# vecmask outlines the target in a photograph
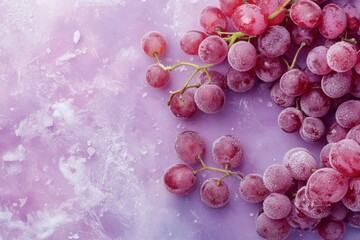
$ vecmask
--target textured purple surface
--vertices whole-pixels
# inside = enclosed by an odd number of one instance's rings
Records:
[[[140,39],[145,33],[152,30],[162,31],[168,39],[168,50],[162,61],[166,66],[181,61],[192,61],[200,63],[197,57],[189,57],[179,50],[179,37],[188,30],[200,30],[198,15],[203,7],[218,4],[215,0],[107,0],[51,1],[41,0],[36,1],[4,1],[0,3],[0,161],[0,239],[154,239],[199,240],[222,239],[260,239],[255,232],[255,217],[261,205],[245,203],[239,196],[237,179],[225,179],[230,189],[230,203],[222,209],[211,209],[200,202],[199,185],[188,197],[178,197],[171,194],[164,188],[162,181],[163,172],[170,165],[180,162],[174,151],[174,141],[177,135],[185,130],[195,130],[205,138],[207,150],[205,161],[212,166],[210,154],[212,142],[222,135],[231,134],[239,138],[244,148],[244,162],[239,169],[244,173],[262,173],[269,164],[281,162],[284,154],[292,147],[307,147],[319,159],[320,146],[325,143],[308,144],[301,140],[298,134],[286,134],[277,127],[277,116],[281,109],[272,103],[269,96],[269,85],[259,84],[250,92],[243,94],[227,93],[226,106],[221,112],[215,115],[198,114],[189,121],[179,120],[172,115],[166,105],[169,90],[179,88],[192,71],[187,67],[172,72],[172,82],[165,89],[157,90],[148,87],[144,78],[146,68],[154,61],[140,50]],[[293,230],[288,239],[320,239],[316,233]],[[345,239],[356,239],[360,232],[348,229]],[[198,179],[199,183],[210,177],[219,176],[215,173],[202,173]],[[224,73],[229,66],[222,65],[214,68]]]

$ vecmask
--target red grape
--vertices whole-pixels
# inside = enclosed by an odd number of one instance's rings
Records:
[[[324,136],[325,132],[325,126],[322,120],[318,118],[312,117],[306,117],[303,121],[300,130],[300,135],[305,141],[310,142],[314,142],[319,140]]]
[[[269,191],[274,192],[284,192],[289,189],[293,182],[292,177],[289,171],[284,165],[280,164],[273,164],[271,165],[265,169],[263,176],[264,184]]]
[[[285,27],[276,25],[277,26],[271,26],[267,28],[267,30],[258,37],[258,50],[264,55],[271,58],[279,57],[280,56],[287,52],[289,48],[291,40],[290,39],[290,35],[288,31]]]
[[[272,193],[264,199],[263,205],[263,209],[266,216],[272,219],[282,219],[287,217],[291,210],[291,202],[289,198],[286,195],[278,193]]]
[[[321,83],[321,87],[325,94],[330,97],[333,98],[339,98],[344,96],[350,92],[352,84],[352,71],[349,71],[340,73],[332,72],[323,76]]]
[[[228,52],[228,61],[231,67],[238,71],[243,72],[247,71],[254,67],[256,63],[256,50],[254,46],[250,43],[246,41],[239,41],[232,45]]]
[[[159,88],[163,87],[168,84],[170,77],[170,72],[166,70],[162,69],[164,68],[157,64],[154,64],[150,65],[146,72],[146,80],[150,86],[151,86],[155,88]]]
[[[212,84],[204,84],[199,87],[195,92],[194,98],[195,100],[196,106],[202,111],[206,113],[216,113],[220,111],[223,107],[225,102],[225,96],[224,92],[219,86]]]
[[[312,218],[306,215],[298,209],[296,208],[294,204],[292,204],[292,208],[290,213],[287,218],[286,217],[288,223],[294,228],[298,229],[307,230],[314,229],[320,221],[320,219]]]
[[[211,34],[215,34],[217,30],[218,31],[225,31],[227,28],[228,24],[226,16],[219,8],[213,6],[209,6],[205,8],[204,8],[200,14],[200,24],[203,29],[204,29],[206,33]]]
[[[350,92],[352,96],[357,97],[355,98],[360,98],[360,76],[355,70],[353,73],[353,84],[351,92]],[[359,66],[360,67],[360,64],[358,64]],[[360,68],[358,69],[360,70]]]
[[[330,160],[330,153],[331,149],[334,144],[335,143],[329,143],[322,147],[320,154],[320,160],[324,167],[331,167]]]
[[[360,14],[358,10],[354,5],[348,3],[343,6],[347,19],[347,28],[351,31],[358,31],[358,30],[360,26]]]
[[[290,33],[292,42],[298,45],[301,45],[302,42],[305,42],[307,46],[310,46],[314,44],[318,37],[318,36],[317,32],[315,28],[303,28],[299,26],[294,24],[290,29]]]
[[[225,60],[228,50],[228,46],[226,42],[221,37],[217,36],[209,36],[202,41],[199,47],[198,52],[199,58],[204,62],[208,64],[218,64]]]
[[[350,129],[346,136],[347,139],[351,139],[355,141],[360,145],[360,124],[355,126]]]
[[[175,141],[175,150],[177,154],[178,157],[185,162],[189,164],[191,164],[198,163],[197,156],[202,156],[205,152],[205,144],[203,139],[197,132],[191,131],[185,131],[178,135]]]
[[[224,181],[219,181],[219,179],[211,178],[212,179],[207,179],[202,185],[200,191],[201,200],[208,206],[214,208],[219,208],[224,206],[228,203],[229,199],[229,191],[228,187]]]
[[[309,151],[304,148],[292,148],[284,155],[283,162],[284,166],[288,169],[292,177],[297,180],[305,181],[309,178],[312,173],[312,171],[316,170],[317,166],[317,164],[315,158],[311,155]]]
[[[183,93],[179,93],[175,94],[171,101],[170,105],[170,109],[173,114],[177,117],[187,119],[191,117],[196,113],[198,108],[197,107],[194,98],[194,92],[190,88]]]
[[[318,46],[310,50],[306,59],[306,63],[308,68],[312,73],[320,75],[324,75],[329,73],[332,71],[327,62],[327,56],[328,48],[324,46]]]
[[[356,177],[358,178],[354,178],[350,179],[349,183],[349,187],[347,192],[342,201],[345,206],[352,211],[359,212],[360,212],[360,177]]]
[[[212,148],[212,152],[214,159],[214,161],[225,168],[233,168],[237,167],[242,163],[243,159],[243,150],[241,146],[240,141],[235,137],[230,135],[226,135],[221,137],[214,141]]]
[[[240,72],[230,67],[226,75],[227,85],[232,91],[237,92],[245,92],[249,90],[255,85],[257,78],[253,69],[250,70],[245,72]]]
[[[330,219],[336,221],[344,220],[347,214],[348,210],[348,208],[341,202],[343,201],[340,201],[333,204],[332,205],[332,211],[330,215],[327,217]]]
[[[292,133],[298,131],[301,127],[304,117],[303,113],[299,110],[293,107],[287,107],[281,111],[278,117],[278,124],[280,128],[284,131],[288,133]]]
[[[358,212],[348,211],[347,215],[346,216],[345,221],[352,227],[356,228],[360,228],[360,212]]]
[[[330,155],[330,163],[333,168],[345,175],[352,177],[356,177],[360,176],[360,145],[353,140],[349,139],[344,139],[334,144],[335,145],[331,148]]]
[[[294,106],[295,104],[295,97],[292,97],[287,95],[281,90],[280,86],[279,81],[276,81],[274,85],[272,87],[270,92],[270,96],[273,101],[273,102],[282,107],[287,107]]]
[[[303,112],[308,116],[313,117],[322,117],[326,115],[329,111],[331,105],[331,101],[329,97],[325,95],[323,91],[319,88],[310,88],[310,89],[306,91],[302,96],[301,94],[300,103],[300,107]]]
[[[196,55],[198,54],[198,50],[201,43],[207,36],[206,34],[200,31],[193,30],[187,32],[181,37],[180,42],[180,48],[186,53],[190,55]]]
[[[312,1],[308,0],[301,0],[297,1],[291,6],[290,11],[290,17],[293,21],[293,22],[301,27],[306,28],[314,28],[318,25],[321,15],[321,9],[317,4]]]
[[[259,54],[256,59],[255,72],[258,78],[265,82],[272,82],[276,80],[281,77],[281,76],[285,71],[285,67],[283,62],[280,58],[276,57],[277,58],[271,58],[266,56],[262,54]]]
[[[245,175],[243,179],[241,180],[239,190],[241,196],[244,200],[245,201],[249,203],[258,203],[264,200],[269,194],[269,190],[265,187],[262,176],[258,174],[247,174],[249,175]]]
[[[298,69],[293,69],[284,73],[280,79],[280,87],[281,89],[286,95],[295,97],[298,96],[302,95],[306,89],[308,82],[308,78],[305,74],[305,73]]]
[[[175,164],[167,169],[165,172],[164,177],[164,181],[166,189],[172,193],[179,195],[185,195],[189,193],[194,187],[196,182],[196,178],[193,172],[193,170],[189,165],[185,164]]]
[[[151,57],[155,57],[156,54],[159,57],[163,55],[164,55],[166,48],[167,45],[166,40],[163,34],[159,32],[154,31],[150,32],[149,32],[144,35],[141,41],[142,48],[145,53]]]
[[[339,124],[340,125],[345,128],[351,128],[359,124],[360,124],[360,100],[348,100],[339,105],[337,109],[335,114],[336,120]]]
[[[328,64],[331,69],[337,72],[346,72],[350,70],[354,67],[357,62],[357,55],[356,46],[350,43],[342,41],[341,41],[334,44],[328,49],[326,57],[327,61]]]
[[[326,138],[329,143],[334,143],[346,138],[346,137],[348,130],[342,127],[337,123],[335,123],[331,125],[326,135]]]
[[[249,36],[254,36],[259,35],[265,31],[267,27],[267,19],[266,17],[261,10],[261,8],[253,4],[244,4],[238,7],[237,7],[234,13],[231,18],[234,25],[236,29],[245,34]]]
[[[342,220],[340,221],[335,221],[328,219],[322,219],[317,228],[318,230],[319,235],[324,239],[329,240],[341,240],[343,237],[345,233],[346,228],[345,224]]]
[[[288,222],[284,219],[275,220],[268,217],[263,213],[262,213],[257,217],[256,222],[256,230],[257,232],[262,238],[276,240],[282,240],[286,239],[290,232],[291,228],[291,227]]]
[[[227,88],[227,85],[225,76],[219,72],[214,70],[208,70],[208,72],[205,72],[205,71],[201,73],[198,79],[198,82],[201,84],[214,84],[218,86],[225,92]]]
[[[322,77],[323,76],[315,74],[312,72],[311,72],[307,67],[303,69],[303,72],[307,75],[309,82],[309,87],[311,87],[315,88],[320,86]]]
[[[243,0],[219,0],[219,4],[221,9],[224,13],[226,15],[229,17],[231,17],[234,12],[236,8],[242,4],[243,4]]]
[[[319,32],[326,38],[330,39],[334,39],[338,37],[340,34],[344,32],[347,26],[347,20],[345,12],[341,7],[333,3],[329,3],[323,8],[318,27]]]

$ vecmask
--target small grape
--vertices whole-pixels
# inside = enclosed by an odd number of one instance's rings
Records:
[[[329,48],[326,56],[327,62],[327,63],[331,69],[337,72],[346,72],[350,70],[354,67],[357,62],[357,55],[356,46],[350,43],[342,41],[341,41],[334,44]]]
[[[198,162],[199,161],[195,158],[198,156],[202,156],[205,152],[205,143],[203,139],[197,132],[191,131],[185,131],[178,135],[175,141],[175,150],[177,154],[178,157],[186,163],[189,164],[193,164]]]
[[[289,198],[286,195],[278,193],[271,193],[270,195],[266,197],[263,203],[263,209],[266,216],[272,219],[279,219],[286,218],[290,212],[291,210],[291,202]]]
[[[274,192],[284,192],[288,190],[292,184],[293,183],[292,178],[292,177],[289,171],[284,165],[280,164],[273,164],[271,165],[265,169],[263,176],[264,184],[269,191]]]
[[[293,22],[301,27],[306,28],[315,28],[319,23],[321,15],[321,9],[317,4],[312,1],[308,0],[300,0],[296,2],[291,6],[290,11],[290,17],[293,21]]]
[[[309,87],[316,88],[318,88],[320,86],[322,77],[323,76],[315,74],[312,72],[311,72],[307,67],[303,69],[303,72],[307,75],[309,82]]]
[[[243,4],[243,1],[241,0],[219,0],[219,4],[221,9],[224,13],[226,16],[231,17],[233,14],[236,8],[242,4]]]
[[[315,229],[318,224],[320,221],[320,219],[312,218],[306,215],[298,209],[296,207],[293,203],[292,206],[292,208],[290,213],[286,218],[288,223],[294,228],[304,230],[308,230]]]
[[[264,55],[271,58],[279,57],[280,56],[287,52],[289,48],[291,40],[290,39],[290,34],[286,28],[282,26],[277,25],[275,26],[271,26],[267,28],[267,30],[258,37],[258,50]]]
[[[281,111],[278,117],[278,124],[280,128],[284,131],[288,133],[292,133],[298,131],[301,127],[304,117],[303,113],[299,110],[293,107],[287,107]]]
[[[343,201],[340,201],[333,204],[332,205],[332,211],[330,215],[327,217],[331,220],[336,221],[344,220],[348,212],[348,208],[341,202]]]
[[[256,50],[254,46],[250,43],[246,41],[239,41],[232,45],[228,52],[228,61],[231,67],[238,71],[243,72],[247,71],[254,67],[256,63]]]
[[[166,70],[162,69],[164,68],[157,64],[154,64],[150,65],[146,72],[146,80],[150,86],[151,86],[155,88],[160,88],[165,86],[168,84],[170,77],[170,72]]]
[[[258,203],[264,200],[269,194],[269,190],[265,187],[262,176],[258,174],[248,174],[241,180],[240,185],[239,191],[241,196],[244,200],[245,201],[249,203]]]
[[[219,86],[212,84],[204,84],[199,87],[195,92],[194,99],[197,107],[202,111],[206,113],[216,113],[220,111],[223,107],[225,102],[225,96],[224,92]]]
[[[335,145],[331,148],[330,155],[330,163],[333,168],[345,175],[352,177],[356,177],[360,176],[360,145],[353,140],[349,139],[344,139],[334,144]]]
[[[298,69],[293,69],[284,73],[280,79],[280,87],[281,89],[286,95],[295,97],[298,96],[302,95],[305,91],[308,83],[308,79],[304,72]]]
[[[348,131],[349,130],[342,127],[337,123],[335,123],[331,125],[326,135],[326,138],[329,143],[334,143],[346,138],[346,136]]]
[[[317,46],[310,50],[306,59],[306,63],[308,68],[312,73],[320,75],[324,75],[329,73],[332,71],[327,62],[327,56],[328,48],[324,46]]]
[[[213,6],[209,6],[205,8],[204,8],[200,14],[200,24],[203,29],[204,29],[206,33],[211,34],[215,34],[217,30],[218,31],[225,31],[227,28],[228,24],[226,16],[219,8]]]
[[[334,39],[338,37],[340,34],[344,32],[347,26],[347,20],[345,12],[341,7],[333,3],[328,3],[322,10],[322,14],[319,21],[318,28],[319,32],[326,38],[330,39]]]
[[[266,17],[261,10],[261,8],[253,4],[244,4],[238,7],[237,7],[234,13],[231,18],[234,25],[236,29],[245,34],[249,36],[255,36],[259,35],[265,31],[267,27],[267,21]]]
[[[336,120],[339,124],[340,125],[345,128],[351,128],[359,124],[360,124],[360,100],[348,100],[339,105],[335,113],[335,116]]]
[[[248,71],[244,72],[240,72],[230,67],[226,75],[227,85],[232,91],[237,92],[244,92],[248,91],[255,85],[257,78],[254,71],[252,69]]]
[[[343,6],[347,19],[347,28],[351,31],[356,31],[359,29],[360,25],[360,14],[358,10],[354,5],[347,3]]]
[[[325,126],[323,122],[320,118],[310,117],[306,117],[303,121],[300,130],[300,135],[302,139],[308,142],[312,142],[319,141],[325,134]]]
[[[330,143],[323,146],[322,150],[321,148],[320,156],[320,160],[324,167],[331,167],[330,160],[330,153],[331,149],[334,144],[335,143]]]
[[[220,181],[219,179],[211,178],[212,179],[207,179],[202,185],[200,191],[201,200],[208,206],[214,208],[219,208],[224,206],[228,203],[229,199],[229,191],[228,187],[224,181]]]
[[[180,42],[180,48],[186,53],[190,55],[196,55],[198,54],[198,50],[201,43],[207,36],[206,34],[200,31],[193,30],[187,32],[181,37]]]
[[[272,82],[276,80],[281,77],[281,76],[285,71],[285,67],[283,62],[280,58],[276,57],[277,58],[271,58],[266,56],[262,54],[259,54],[256,59],[255,72],[258,78],[265,82]]]
[[[285,219],[274,220],[265,215],[265,213],[262,213],[257,217],[256,222],[256,230],[257,232],[262,238],[276,240],[282,240],[286,239],[290,232],[291,228],[291,227]]]
[[[360,124],[355,126],[350,129],[346,136],[347,139],[351,139],[355,141],[360,145]]]
[[[284,155],[283,162],[284,166],[288,169],[292,177],[297,180],[306,181],[310,176],[313,170],[316,170],[317,166],[317,164],[315,158],[311,155],[309,151],[304,148],[292,148]]]
[[[329,240],[341,240],[343,237],[345,233],[346,228],[345,224],[342,220],[340,221],[335,221],[325,218],[327,219],[322,219],[321,221],[318,225],[318,232],[320,236],[324,239]]]
[[[352,227],[360,229],[360,212],[354,212],[349,210],[346,216],[345,221]]]
[[[192,89],[188,89],[183,94],[179,93],[175,94],[171,101],[170,105],[170,109],[173,114],[177,117],[185,119],[189,119],[190,118],[196,113],[198,108],[197,107],[194,98],[194,92]]]
[[[360,212],[360,177],[356,177],[358,178],[354,178],[350,179],[349,183],[349,187],[347,192],[342,201],[345,206],[352,211],[359,212]]]
[[[214,161],[225,168],[233,168],[237,167],[242,163],[243,159],[243,150],[241,146],[240,141],[235,137],[231,135],[227,135],[219,138],[214,141],[212,148],[212,154],[214,158]]]
[[[292,97],[287,95],[281,90],[279,81],[276,81],[274,85],[272,87],[270,92],[270,96],[273,102],[278,105],[282,107],[290,107],[295,105],[295,97]]]
[[[317,32],[315,28],[303,28],[299,26],[294,24],[290,29],[290,33],[292,42],[300,46],[302,42],[306,43],[306,46],[310,46],[314,44],[318,37],[318,36]]]
[[[149,32],[144,35],[141,41],[141,45],[143,50],[147,55],[151,57],[155,57],[155,55],[159,57],[163,55],[164,55],[166,48],[167,45],[166,40],[163,34],[159,32],[153,31]]]
[[[172,193],[179,195],[185,195],[189,193],[194,187],[196,182],[196,178],[193,172],[193,170],[189,165],[185,164],[175,164],[167,169],[165,172],[164,177],[164,181],[166,189]]]
[[[339,98],[344,96],[350,92],[352,84],[352,71],[349,71],[340,73],[332,72],[323,76],[321,83],[321,87],[325,94],[330,97],[333,98]]]
[[[330,98],[319,88],[309,88],[305,93],[301,95],[300,100],[300,107],[303,112],[308,116],[313,117],[322,117],[326,115],[329,111],[330,110],[331,102]]]
[[[226,79],[224,75],[217,71],[213,70],[208,70],[208,72],[205,72],[205,71],[201,73],[198,79],[198,82],[201,84],[214,84],[218,86],[225,92],[227,88]]]
[[[227,55],[228,50],[228,46],[226,42],[219,36],[209,36],[203,40],[199,46],[198,53],[199,57],[204,63],[211,64],[218,64],[224,61]]]

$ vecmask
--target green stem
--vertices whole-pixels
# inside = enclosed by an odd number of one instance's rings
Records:
[[[283,4],[276,9],[272,14],[268,16],[268,20],[271,20],[280,14],[286,7],[291,1],[292,0],[285,0]]]
[[[301,42],[301,44],[296,53],[294,57],[291,65],[289,65],[291,66],[287,68],[290,70],[293,69],[295,65],[299,54],[302,48],[306,46],[307,44],[305,42]]]
[[[227,167],[224,169],[208,166],[206,165],[199,155],[197,155],[196,158],[201,164],[202,166],[203,167],[195,171],[193,171],[194,175],[197,175],[198,173],[206,170],[220,172],[224,174],[219,180],[220,181],[226,177],[232,176],[236,176],[242,178],[244,177],[244,175],[240,173],[231,171],[227,169]]]

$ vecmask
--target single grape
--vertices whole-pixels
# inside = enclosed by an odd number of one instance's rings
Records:
[[[312,117],[305,117],[303,121],[300,130],[300,135],[302,139],[308,142],[312,142],[319,141],[325,134],[325,126],[322,120],[318,118]]]
[[[316,206],[326,205],[340,201],[345,195],[347,191],[348,187],[348,178],[344,175],[337,171],[331,168],[322,168],[315,171],[310,177],[307,182],[305,190],[306,197]]]
[[[258,78],[265,82],[272,82],[276,80],[281,77],[285,70],[284,62],[279,58],[278,57],[272,58],[266,56],[262,54],[259,54],[256,59],[255,72]]]
[[[339,98],[344,96],[350,92],[351,91],[352,83],[352,72],[351,70],[349,71],[340,73],[334,72],[332,72],[322,77],[321,86],[322,89],[326,95],[332,98]]]
[[[266,197],[263,203],[263,209],[266,216],[272,219],[282,219],[287,217],[291,210],[291,202],[290,200],[286,195],[278,193],[271,193],[270,195]]]
[[[170,72],[166,70],[162,69],[164,68],[157,64],[153,64],[149,66],[146,72],[146,80],[149,85],[155,88],[160,88],[165,86],[168,84],[170,77]]]
[[[299,110],[293,107],[287,107],[281,111],[278,117],[278,124],[280,128],[284,131],[288,133],[292,133],[298,131],[301,127],[304,117],[303,113]]]
[[[286,95],[295,97],[298,96],[302,95],[305,91],[307,87],[308,82],[308,78],[305,74],[305,73],[298,69],[292,69],[284,73],[280,79],[280,87],[281,89]]]
[[[322,10],[322,14],[320,18],[318,26],[317,26],[319,31],[324,37],[329,39],[333,39],[337,38],[340,34],[344,32],[347,26],[347,20],[345,12],[342,8],[334,3],[328,3]]]
[[[318,37],[318,36],[317,32],[315,28],[304,28],[295,24],[291,26],[290,31],[291,39],[293,43],[300,46],[302,42],[306,43],[306,46],[310,46],[314,44]]]
[[[238,71],[243,72],[247,71],[254,67],[256,63],[256,50],[254,46],[250,43],[246,41],[239,41],[232,45],[228,52],[228,61],[231,67]]]
[[[175,94],[170,103],[170,109],[173,114],[177,117],[185,119],[189,119],[190,118],[196,113],[198,108],[197,107],[194,98],[194,92],[192,89],[188,89],[183,94],[179,93]]]
[[[200,14],[200,26],[204,29],[206,33],[211,34],[215,34],[217,30],[218,31],[225,31],[227,28],[228,24],[226,16],[219,8],[213,6],[209,6],[205,8],[204,8]]]
[[[179,195],[185,195],[189,193],[194,187],[196,183],[196,178],[193,172],[193,170],[189,165],[185,164],[175,164],[167,169],[165,172],[164,177],[164,182],[166,189],[172,193]]]
[[[309,178],[313,171],[317,169],[317,164],[315,159],[306,148],[292,148],[284,155],[283,162],[284,166],[288,169],[292,177],[297,180],[305,181]]]
[[[278,105],[282,107],[290,107],[295,105],[295,97],[292,97],[287,95],[281,90],[279,81],[276,81],[274,85],[272,87],[270,92],[270,96],[273,102]]]
[[[309,70],[315,74],[322,75],[328,74],[332,71],[327,62],[327,56],[328,48],[324,46],[317,46],[310,50],[306,59],[306,63]]]
[[[344,10],[347,18],[347,28],[351,31],[358,31],[358,30],[360,26],[360,13],[358,9],[352,4],[346,3],[343,7]]]
[[[271,26],[267,28],[267,30],[258,37],[258,50],[264,55],[271,58],[279,57],[280,56],[287,52],[289,48],[291,40],[290,39],[290,34],[286,28],[282,26],[277,25],[275,26]]]
[[[223,107],[225,102],[225,96],[224,92],[219,86],[212,84],[204,84],[199,87],[195,92],[194,99],[197,107],[202,111],[206,113],[216,113],[220,111]]]
[[[321,15],[321,9],[317,4],[312,1],[308,0],[301,0],[297,1],[291,6],[290,11],[290,17],[293,21],[296,24],[301,27],[306,28],[316,28],[319,23]]]
[[[348,208],[341,202],[343,201],[340,201],[333,204],[332,205],[332,211],[330,215],[327,217],[331,220],[336,221],[344,220],[348,212]]]
[[[155,55],[159,57],[163,55],[164,55],[166,49],[167,43],[165,38],[163,34],[159,32],[153,31],[146,33],[143,37],[141,41],[141,45],[143,50],[147,55],[151,57],[155,57]]]
[[[351,139],[355,141],[360,145],[360,124],[355,126],[350,129],[346,136],[347,139]]]
[[[207,179],[202,185],[200,191],[201,200],[208,206],[214,208],[219,208],[224,206],[228,203],[229,199],[229,191],[228,187],[224,181],[220,181],[219,179],[211,178],[212,179]]]
[[[320,219],[326,217],[330,215],[332,211],[332,206],[330,205],[323,205],[317,206],[312,203],[306,196],[305,191],[306,186],[302,186],[297,192],[294,201],[295,206],[302,212],[306,215],[312,218],[315,218]]]
[[[316,88],[320,87],[322,76],[320,75],[315,74],[312,72],[307,68],[307,67],[303,69],[303,72],[307,75],[309,82],[309,87]]]
[[[264,184],[269,191],[274,192],[284,192],[288,190],[292,184],[293,183],[292,178],[292,177],[289,171],[284,165],[280,164],[273,164],[266,168],[264,172],[263,177]]]
[[[360,228],[360,212],[347,211],[349,212],[347,214],[345,220],[348,224],[350,226],[356,228]]]
[[[326,138],[329,143],[334,143],[346,138],[346,136],[348,131],[349,130],[342,127],[337,123],[333,123],[335,124],[332,124],[327,132],[326,137]]]
[[[243,159],[243,150],[241,146],[240,141],[235,137],[231,135],[227,135],[219,138],[214,141],[212,148],[212,154],[215,162],[225,168],[233,168],[237,167],[242,163]]]
[[[331,167],[330,160],[330,153],[331,149],[334,144],[335,143],[330,143],[323,146],[322,150],[321,148],[320,156],[320,160],[324,167]]]
[[[250,70],[245,72],[240,72],[230,67],[226,75],[227,85],[232,91],[236,92],[240,92],[240,93],[248,91],[255,85],[257,78],[253,69]]]
[[[198,54],[198,50],[201,43],[207,36],[204,32],[194,30],[186,32],[181,38],[180,41],[180,48],[187,54],[192,55],[196,55]]]
[[[219,72],[214,70],[208,70],[208,72],[203,72],[199,75],[198,82],[201,84],[214,84],[218,86],[225,92],[227,88],[227,85],[225,76]]]
[[[344,221],[340,220],[341,221],[336,221],[325,218],[326,219],[322,219],[317,228],[319,234],[323,239],[330,240],[342,240],[345,233],[346,227]]]
[[[175,150],[177,154],[178,157],[185,162],[185,163],[190,164],[198,163],[197,156],[202,156],[205,152],[205,143],[203,139],[197,132],[191,131],[185,131],[180,134],[177,137],[175,141]]]
[[[219,36],[209,36],[203,40],[199,46],[198,53],[199,57],[204,63],[211,64],[218,64],[224,61],[227,55],[228,50],[228,46],[226,42]]]
[[[266,17],[261,10],[261,8],[253,4],[243,4],[236,8],[236,9],[231,18],[232,21],[236,29],[245,34],[249,36],[255,36],[259,35],[265,31],[267,27],[267,19]]]
[[[335,145],[331,148],[330,155],[330,163],[333,168],[345,175],[352,177],[356,177],[360,176],[360,145],[353,140],[349,139],[344,139],[334,144]]]
[[[327,61],[327,63],[331,69],[337,72],[346,72],[350,70],[354,67],[357,62],[357,55],[356,46],[350,43],[343,41],[341,41],[334,44],[328,49],[326,57]]]
[[[331,104],[331,101],[329,97],[325,95],[323,91],[319,88],[309,88],[300,98],[300,107],[303,112],[308,116],[313,117],[322,117],[326,115],[329,112]]]
[[[351,128],[359,124],[360,124],[360,100],[348,100],[339,105],[337,109],[335,114],[336,120],[339,124],[340,125],[345,128]]]
[[[259,236],[266,239],[278,240],[282,240],[286,239],[290,232],[291,228],[291,227],[284,217],[283,219],[276,220],[272,219],[265,215],[265,213],[262,213],[257,217],[256,222],[256,230]]]
[[[347,192],[342,201],[345,206],[352,211],[359,212],[360,212],[360,177],[356,177],[358,178],[354,178],[350,179],[349,183],[349,187]]]
[[[239,190],[241,196],[244,200],[245,201],[249,203],[258,203],[264,200],[269,194],[269,190],[265,187],[262,176],[258,174],[247,174],[249,175],[245,175],[243,179],[241,180]]]
[[[230,18],[233,14],[236,8],[242,4],[243,4],[243,1],[241,0],[219,0],[219,4],[221,9],[224,13],[224,14]]]
[[[290,213],[286,218],[288,223],[294,228],[304,230],[308,230],[315,229],[316,227],[320,221],[320,219],[312,218],[306,215],[298,209],[296,208],[294,204],[292,204],[292,208]]]

